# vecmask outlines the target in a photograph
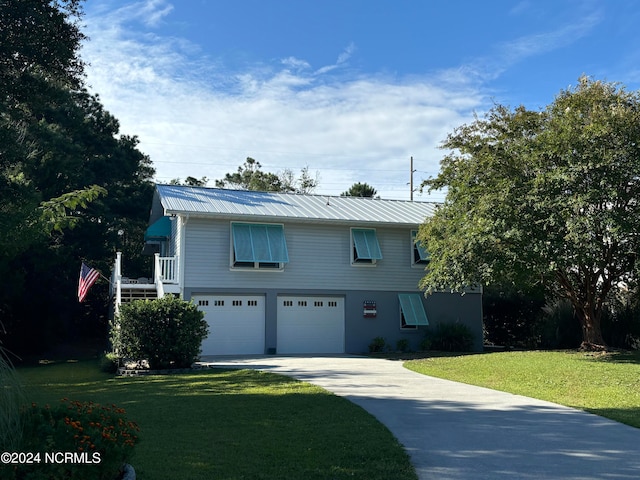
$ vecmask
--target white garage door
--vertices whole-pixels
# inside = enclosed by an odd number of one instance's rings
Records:
[[[344,311],[344,297],[284,296],[279,296],[277,311],[277,352],[283,354],[314,353],[344,353],[345,316]]]
[[[264,354],[265,344],[265,296],[231,295],[194,295],[193,301],[201,311],[205,312],[205,319],[209,325],[209,335],[202,343],[202,355]]]

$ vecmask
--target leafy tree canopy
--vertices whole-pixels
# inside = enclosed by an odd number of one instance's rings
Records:
[[[581,77],[575,88],[562,91],[544,111],[530,111],[521,106],[513,110],[498,104],[483,117],[456,129],[444,142],[443,148],[450,151],[442,161],[439,175],[422,183],[429,190],[447,188],[446,201],[420,229],[418,238],[431,252],[431,264],[421,284],[428,292],[477,284],[541,282],[553,293],[570,301],[581,320],[584,348],[603,346],[600,322],[603,308],[612,292],[620,285],[634,283],[637,253],[640,249],[640,99],[638,92],[628,92],[622,86]]]
[[[346,192],[341,193],[341,196],[364,197],[370,197],[370,198],[374,197],[377,193],[376,189],[366,183],[361,183],[359,182],[352,185],[349,190],[345,191]]]
[[[71,330],[75,336],[106,316],[106,285],[97,285],[93,290],[104,294],[93,313],[89,302],[80,310],[75,297],[80,259],[85,260],[106,273],[112,264],[115,249],[124,250],[132,270],[138,262],[153,189],[150,179],[153,174],[150,159],[137,150],[138,138],[118,134],[119,122],[104,109],[96,95],[90,95],[84,88],[84,64],[78,53],[84,37],[79,25],[82,15],[81,0],[0,0],[0,199],[0,332],[14,350],[36,349]],[[79,321],[83,313],[91,317],[90,321]]]
[[[296,178],[295,174],[290,169],[286,169],[278,174],[261,171],[261,163],[248,156],[245,162],[235,173],[226,173],[224,179],[215,180],[216,187],[258,191],[294,193],[312,193],[318,185],[318,174],[314,178],[309,174],[308,167],[304,167],[301,171],[300,176]]]
[[[191,176],[187,176],[183,182],[180,178],[173,179],[168,183],[171,185],[180,185],[193,186],[202,187],[206,186],[209,180],[205,175],[199,179]]]

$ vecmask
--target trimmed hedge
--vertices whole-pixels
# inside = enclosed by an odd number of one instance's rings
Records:
[[[147,360],[151,369],[188,368],[199,357],[202,342],[208,334],[208,325],[204,318],[204,313],[198,310],[194,304],[169,295],[157,300],[137,301],[122,305],[117,323],[112,330],[112,342],[120,357],[139,361]]]

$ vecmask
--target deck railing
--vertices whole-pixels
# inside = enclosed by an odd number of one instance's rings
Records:
[[[160,277],[159,279],[164,283],[169,283],[174,284],[178,283],[178,256],[168,257],[158,257],[158,263],[156,266],[156,268],[159,273]]]
[[[122,276],[122,256],[121,252],[116,252],[116,259],[112,273],[111,286],[111,294],[114,299],[115,314],[118,314],[120,305],[122,304],[122,293],[123,283],[128,288],[134,287],[145,288],[144,285],[155,285],[158,298],[162,298],[165,293],[164,284],[171,284],[177,285],[179,283],[178,270],[178,257],[160,257],[158,253],[154,255],[154,271],[152,279],[130,279]]]

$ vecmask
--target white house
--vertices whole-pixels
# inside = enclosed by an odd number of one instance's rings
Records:
[[[381,337],[395,350],[398,340],[407,339],[410,349],[417,349],[426,331],[439,322],[461,322],[474,332],[476,350],[482,349],[482,319],[481,290],[472,290],[464,294],[441,292],[425,297],[417,286],[429,261],[427,252],[414,242],[418,226],[436,209],[433,203],[385,200],[365,198],[273,193],[170,185],[157,185],[146,237],[148,253],[156,253],[155,279],[129,282],[121,276],[119,257],[116,266],[117,299],[145,297],[150,287],[160,294],[175,293],[199,306],[210,326],[210,334],[202,345],[203,355],[252,354],[326,354],[366,352],[374,337]]]

